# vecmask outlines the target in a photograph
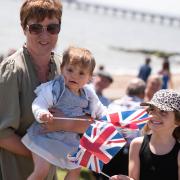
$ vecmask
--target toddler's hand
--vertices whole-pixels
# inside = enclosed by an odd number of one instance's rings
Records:
[[[40,116],[40,120],[44,122],[45,123],[52,123],[53,121],[53,115],[50,113],[42,113]]]

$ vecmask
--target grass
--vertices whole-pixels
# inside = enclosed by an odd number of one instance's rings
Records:
[[[87,169],[86,168],[82,168],[80,176],[80,180],[94,180],[92,173]],[[67,172],[66,170],[58,169],[57,174],[58,176],[58,180],[63,180]]]

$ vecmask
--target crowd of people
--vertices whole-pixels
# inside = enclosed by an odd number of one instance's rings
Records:
[[[167,180],[171,179],[176,180],[180,180],[180,93],[173,90],[172,75],[170,71],[170,64],[168,58],[164,59],[162,66],[162,70],[156,74],[152,74],[151,60],[149,57],[145,59],[145,64],[141,66],[137,76],[129,81],[123,96],[113,100],[107,97],[103,92],[112,85],[114,81],[113,76],[102,66],[95,72],[96,62],[92,52],[84,47],[77,47],[71,46],[66,49],[62,56],[54,52],[55,47],[61,30],[62,16],[62,3],[58,0],[25,0],[22,4],[20,11],[20,17],[21,27],[25,36],[25,42],[21,49],[10,49],[7,55],[0,58],[0,103],[0,126],[0,179],[5,180],[45,180],[57,180],[57,167],[68,170],[64,180],[78,180],[80,176],[81,167],[67,159],[68,154],[73,152],[78,149],[79,141],[81,136],[92,122],[92,118],[100,118],[106,114],[112,112],[135,110],[142,108],[146,108],[148,113],[151,118],[146,125],[142,135],[140,131],[136,132],[135,137],[128,139],[128,143],[117,153],[109,163],[104,165],[102,171],[109,176],[113,180],[155,180],[162,179]],[[100,180],[105,180],[108,178],[101,174],[93,173],[95,179]],[[86,121],[75,121],[71,118],[86,119]]]

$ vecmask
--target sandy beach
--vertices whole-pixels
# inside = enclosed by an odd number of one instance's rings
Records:
[[[125,91],[129,81],[137,76],[129,75],[114,75],[114,77],[113,75],[114,81],[109,88],[105,90],[104,94],[108,97],[113,100],[121,97],[125,94]],[[180,74],[173,74],[172,77],[173,84],[174,88],[172,89],[179,91],[180,91]]]

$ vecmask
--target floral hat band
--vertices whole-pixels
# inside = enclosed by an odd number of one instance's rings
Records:
[[[157,91],[154,95],[150,102],[144,102],[139,105],[143,106],[147,106],[152,105],[160,109],[160,110],[169,111],[174,111],[174,109],[178,111],[180,111],[180,93],[177,92],[173,90],[166,89],[162,89],[162,90]]]

